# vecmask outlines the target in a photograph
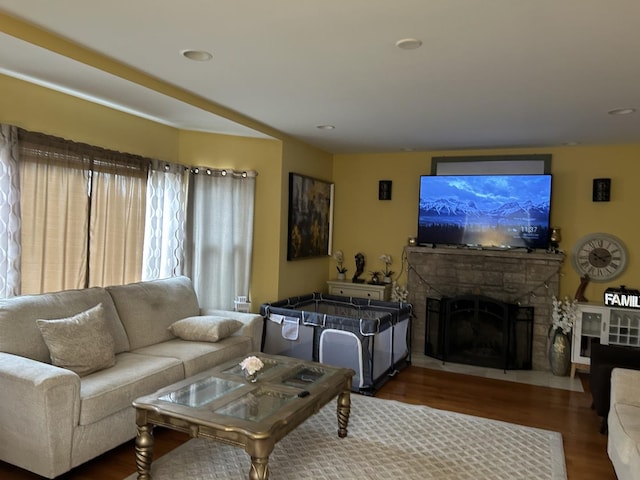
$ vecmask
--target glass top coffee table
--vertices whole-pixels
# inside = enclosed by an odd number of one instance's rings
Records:
[[[254,353],[265,364],[254,382],[246,379],[239,364],[246,356],[240,357],[160,390],[156,393],[139,398],[133,402],[138,432],[135,445],[138,480],[151,480],[150,468],[153,457],[153,426],[163,426],[187,433],[194,437],[202,437],[244,448],[251,458],[249,480],[267,480],[269,476],[268,459],[276,443],[330,401],[337,396],[338,437],[346,437],[350,410],[350,392],[354,370],[336,367],[287,357]]]

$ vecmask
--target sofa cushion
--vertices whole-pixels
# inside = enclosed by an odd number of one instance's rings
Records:
[[[222,317],[206,315],[207,316],[195,316],[182,319],[170,325],[169,329],[172,334],[184,340],[212,342],[216,342],[230,336],[235,332],[239,330],[243,325],[240,321]]]
[[[174,337],[167,328],[176,321],[186,317],[200,315],[200,310],[196,294],[190,279],[186,277],[173,277],[165,279],[141,282],[127,285],[106,287],[106,289],[112,297],[129,339],[131,350],[173,339]]]
[[[57,319],[71,316],[102,303],[104,311],[104,316],[115,344],[114,351],[118,353],[129,350],[129,344],[126,333],[117,313],[112,299],[104,288],[95,287],[81,290],[70,290],[59,292],[34,295],[29,295],[0,299],[0,351],[22,356],[47,363],[50,363],[50,354],[36,323],[36,319]]]
[[[80,413],[80,425],[88,425],[130,406],[135,399],[141,396],[152,393],[161,388],[184,378],[182,363],[175,358],[168,357],[150,356],[126,352],[116,356],[116,364],[112,367],[83,377],[81,384],[80,397],[81,402]]]
[[[92,308],[68,318],[47,320],[39,319],[36,322],[50,353],[51,361],[53,365],[71,370],[81,376],[115,365],[114,341],[104,318],[104,310],[101,303]]]
[[[183,362],[185,378],[194,375],[231,359],[245,355],[252,352],[252,342],[250,337],[238,336],[232,336],[216,343],[189,341],[177,339],[142,348],[134,352],[139,354],[176,358]]]

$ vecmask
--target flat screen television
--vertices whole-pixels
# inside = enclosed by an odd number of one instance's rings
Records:
[[[551,175],[544,174],[530,175],[463,175],[421,176],[420,183],[417,243],[421,245],[462,245],[476,247],[546,249],[549,245],[549,233],[551,186]]]

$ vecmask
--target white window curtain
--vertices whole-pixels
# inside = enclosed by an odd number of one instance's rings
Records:
[[[252,246],[256,173],[205,169],[193,169],[189,189],[188,225],[187,274],[192,278],[201,307],[233,310],[235,297],[241,295],[249,296]]]
[[[0,299],[19,295],[21,291],[21,227],[20,204],[20,190],[18,156],[17,148],[18,142],[18,135],[16,126],[1,124],[0,129]]]
[[[143,263],[142,280],[150,280],[180,275],[184,274],[185,251],[186,211],[189,173],[185,166],[152,160],[147,181],[146,214],[143,253]]]

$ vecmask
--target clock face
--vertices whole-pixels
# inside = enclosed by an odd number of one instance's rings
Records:
[[[576,243],[572,253],[572,263],[577,272],[581,275],[588,275],[592,281],[608,281],[617,277],[624,271],[627,261],[627,252],[625,247],[621,240],[612,235],[603,233],[596,233],[585,236]]]

